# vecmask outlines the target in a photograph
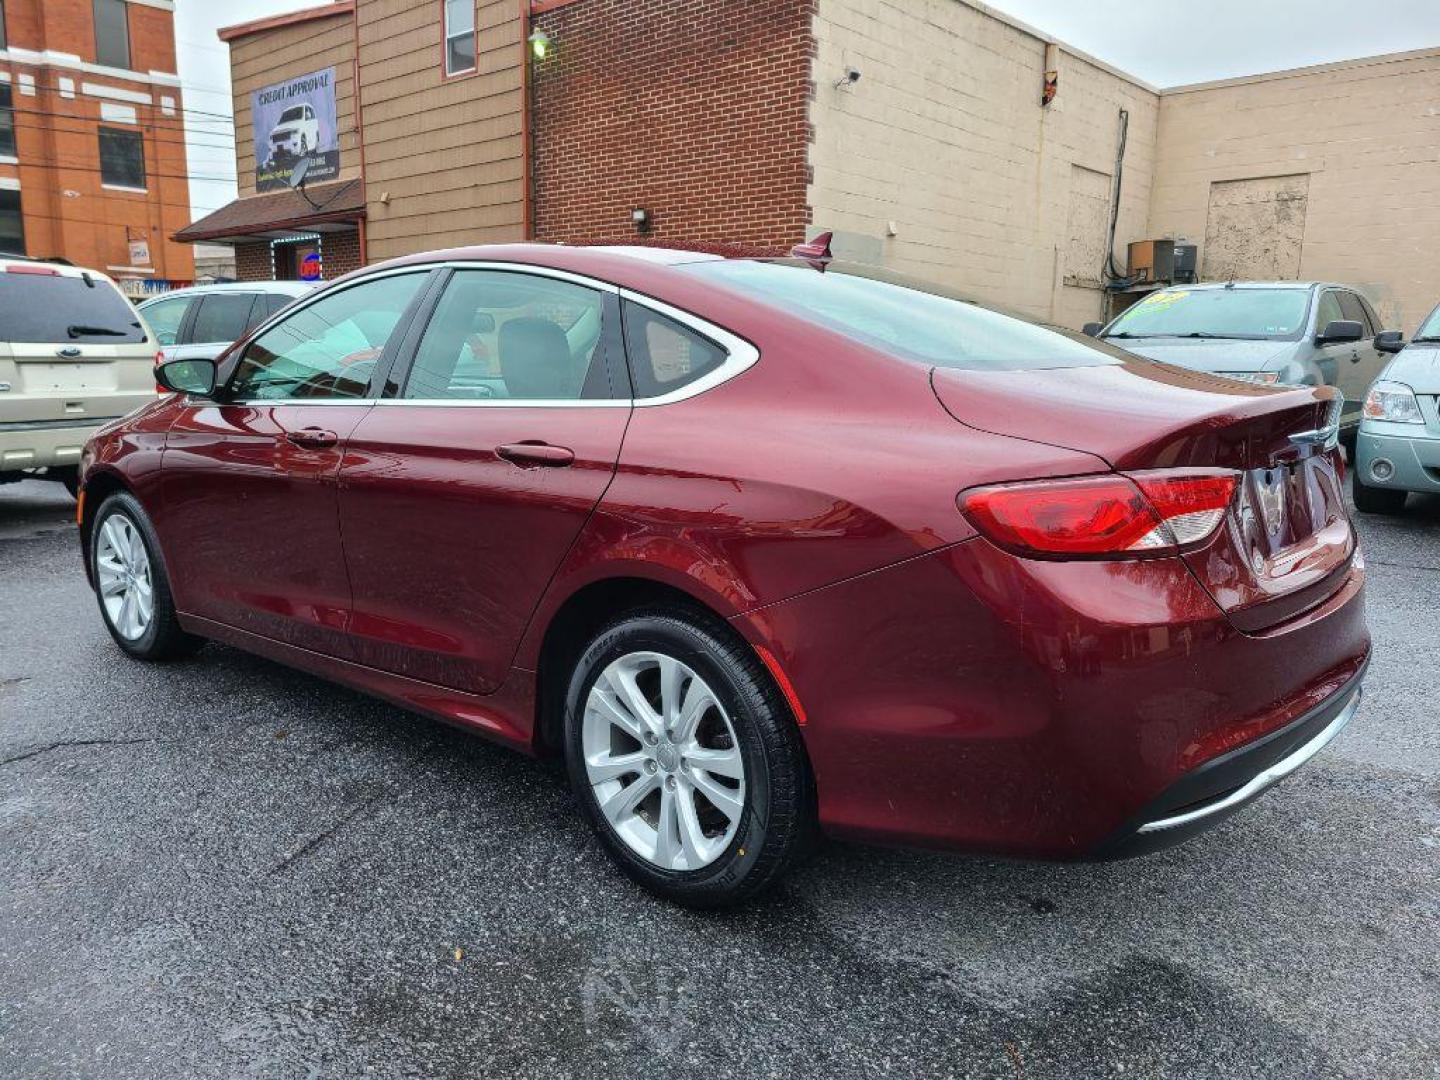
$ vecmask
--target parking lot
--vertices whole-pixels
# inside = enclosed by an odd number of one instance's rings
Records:
[[[1376,653],[1364,707],[1347,734],[1279,790],[1187,846],[1142,860],[1106,865],[1025,865],[831,844],[778,891],[738,912],[705,916],[665,906],[621,879],[578,819],[558,770],[259,659],[214,645],[184,664],[158,668],[126,661],[106,636],[80,569],[70,500],[58,486],[31,482],[0,488],[0,1074],[8,1077],[653,1076],[1412,1076],[1440,1076],[1440,742],[1434,700],[1440,649],[1440,500],[1416,503],[1404,519],[1361,519]]]

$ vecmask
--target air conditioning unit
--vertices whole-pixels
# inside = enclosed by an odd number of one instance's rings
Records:
[[[1135,283],[1171,283],[1174,279],[1174,261],[1176,245],[1173,240],[1146,240],[1128,244],[1128,277]]]

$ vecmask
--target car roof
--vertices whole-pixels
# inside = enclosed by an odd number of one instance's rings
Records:
[[[1194,291],[1237,289],[1283,290],[1297,291],[1332,285],[1334,283],[1310,281],[1262,281],[1258,280],[1246,281],[1237,280],[1232,282],[1208,282],[1180,285],[1172,285],[1161,291],[1173,291],[1177,290]],[[1349,286],[1335,286],[1343,288],[1352,288]]]
[[[87,276],[107,282],[114,285],[114,280],[102,271],[50,261],[30,258],[24,256],[0,254],[0,272],[9,264],[23,265],[25,269],[35,273],[46,272],[53,272],[53,276],[80,278]]]
[[[230,292],[267,293],[297,297],[305,295],[316,288],[318,283],[287,281],[259,281],[255,282],[232,282],[193,286],[156,294],[145,299],[140,306],[147,305],[157,301],[187,296]]]

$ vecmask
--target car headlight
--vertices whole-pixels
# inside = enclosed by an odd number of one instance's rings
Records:
[[[1220,372],[1224,376],[1242,381],[1265,385],[1273,385],[1279,382],[1279,372],[1262,371],[1260,372]]]
[[[1424,420],[1414,393],[1410,387],[1397,382],[1379,381],[1372,386],[1364,403],[1363,414],[1365,418],[1391,422],[1423,424]]]

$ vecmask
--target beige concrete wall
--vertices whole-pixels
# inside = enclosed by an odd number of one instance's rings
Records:
[[[1227,277],[1229,265],[1264,267],[1263,251],[1299,245],[1296,278],[1331,279],[1359,286],[1370,295],[1388,326],[1412,332],[1440,295],[1440,48],[1165,91],[1160,103],[1157,176],[1148,224],[1153,235],[1185,237],[1201,245],[1200,265],[1211,277]],[[1253,235],[1235,250],[1226,249],[1236,230],[1216,227],[1216,216],[1251,222]],[[1303,222],[1295,220],[1295,202],[1304,190]],[[1277,263],[1287,270],[1295,264],[1289,256]],[[1282,193],[1266,202],[1266,188]]]
[[[841,241],[862,255],[1060,324],[1078,326],[1101,315],[1102,295],[1099,286],[1119,132],[1119,109],[1129,109],[1130,122],[1116,250],[1122,271],[1126,242],[1143,238],[1150,203],[1159,97],[1153,89],[1080,54],[1059,50],[1060,92],[1049,108],[1040,107],[1047,38],[1012,20],[962,0],[817,0],[811,159],[812,230],[841,229]],[[849,66],[862,72],[854,86],[834,87]]]
[[[359,137],[356,122],[354,83],[354,27],[350,17],[343,15],[274,28],[231,41],[230,52],[234,99],[235,132],[239,193],[242,197],[255,195],[255,169],[251,97],[252,92],[270,85],[333,66],[335,70],[336,105],[341,157],[341,181],[358,177],[361,172]]]
[[[513,0],[477,0],[478,69],[472,74],[446,79],[442,65],[442,5],[439,0],[360,0],[357,6],[362,112],[365,138],[368,254],[372,261],[428,249],[521,239],[523,230],[522,41],[520,6]]]

